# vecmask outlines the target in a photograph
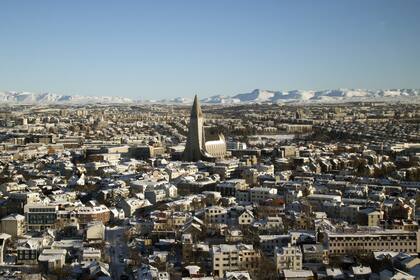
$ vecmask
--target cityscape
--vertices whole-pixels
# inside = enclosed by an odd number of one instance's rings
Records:
[[[416,207],[420,177],[420,106],[416,104],[394,104],[378,102],[310,105],[258,104],[233,106],[201,106],[197,96],[192,105],[155,105],[17,106],[4,107],[0,114],[1,138],[1,246],[1,268],[10,272],[9,279],[36,279],[40,275],[54,275],[60,279],[285,279],[367,279],[375,274],[382,279],[414,279],[418,276],[420,240]]]
[[[0,37],[9,43],[2,44],[0,78],[0,280],[308,280],[327,279],[384,280],[419,280],[420,275],[420,72],[418,52],[420,44],[419,1],[363,0],[345,1],[256,1],[166,1],[151,3],[144,1],[47,1],[0,2],[0,13],[6,28],[0,28]]]

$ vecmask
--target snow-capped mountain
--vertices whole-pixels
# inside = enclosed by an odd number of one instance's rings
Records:
[[[65,95],[54,94],[52,93],[43,93],[21,92],[0,92],[0,103],[3,104],[68,104],[75,104],[98,103],[129,103],[133,102],[131,99],[122,97],[94,96]]]
[[[261,103],[287,103],[292,102],[309,103],[316,102],[320,103],[325,102],[340,102],[363,101],[401,101],[420,102],[420,89],[397,89],[375,90],[353,89],[304,90],[276,91],[256,89],[248,93],[243,93],[230,96],[216,95],[201,99],[202,104],[238,104]],[[16,92],[0,92],[0,104],[85,104],[102,103],[107,104],[130,103],[136,102],[128,98],[122,97],[93,96],[63,95],[48,93]],[[171,99],[142,101],[141,103],[172,104],[192,104],[193,100],[192,98],[179,97]]]
[[[242,102],[266,102],[271,101],[275,97],[278,92],[273,91],[256,89],[250,93],[248,93],[238,94],[232,97],[234,99],[238,99]]]
[[[264,103],[268,102],[272,103],[293,102],[339,102],[362,101],[382,101],[407,100],[420,101],[420,89],[398,89],[376,90],[352,89],[345,89],[323,90],[318,91],[312,90],[271,91],[256,89],[249,93],[244,93],[235,95],[232,97],[226,97],[219,95],[202,99],[202,103],[217,104],[248,103]]]
[[[407,101],[420,102],[420,89],[398,89],[376,90],[352,89],[345,89],[313,90],[302,90],[276,91],[256,89],[251,92],[238,94],[232,96],[216,95],[199,100],[204,104],[239,104],[262,103],[288,103],[292,102],[305,103],[341,102],[364,101]],[[167,99],[156,101],[152,103],[169,104],[192,104],[192,98],[176,98],[172,99]]]
[[[240,99],[228,97],[221,95],[217,95],[202,99],[201,100],[202,103],[213,104],[227,104],[236,103],[240,103],[241,101]]]

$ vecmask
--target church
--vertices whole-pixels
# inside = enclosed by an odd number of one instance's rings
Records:
[[[216,127],[208,127],[204,126],[204,118],[197,95],[196,94],[191,112],[189,127],[186,145],[182,158],[185,161],[197,161],[202,160],[211,161],[225,156],[226,152],[226,144],[225,139],[222,133],[220,133]]]

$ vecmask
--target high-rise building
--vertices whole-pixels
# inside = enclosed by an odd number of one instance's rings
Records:
[[[188,161],[209,160],[223,157],[226,153],[226,144],[224,136],[212,127],[204,127],[204,118],[199,101],[196,94],[191,112],[186,146],[183,155],[183,160]]]

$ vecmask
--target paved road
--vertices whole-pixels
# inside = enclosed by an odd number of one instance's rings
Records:
[[[120,259],[128,258],[128,249],[127,244],[123,241],[124,236],[124,232],[125,228],[123,227],[118,227],[110,228],[106,227],[106,239],[110,244],[109,252],[110,258],[110,267],[112,278],[115,280],[120,280],[121,275],[126,275],[125,271],[126,265],[122,262],[120,262]]]

